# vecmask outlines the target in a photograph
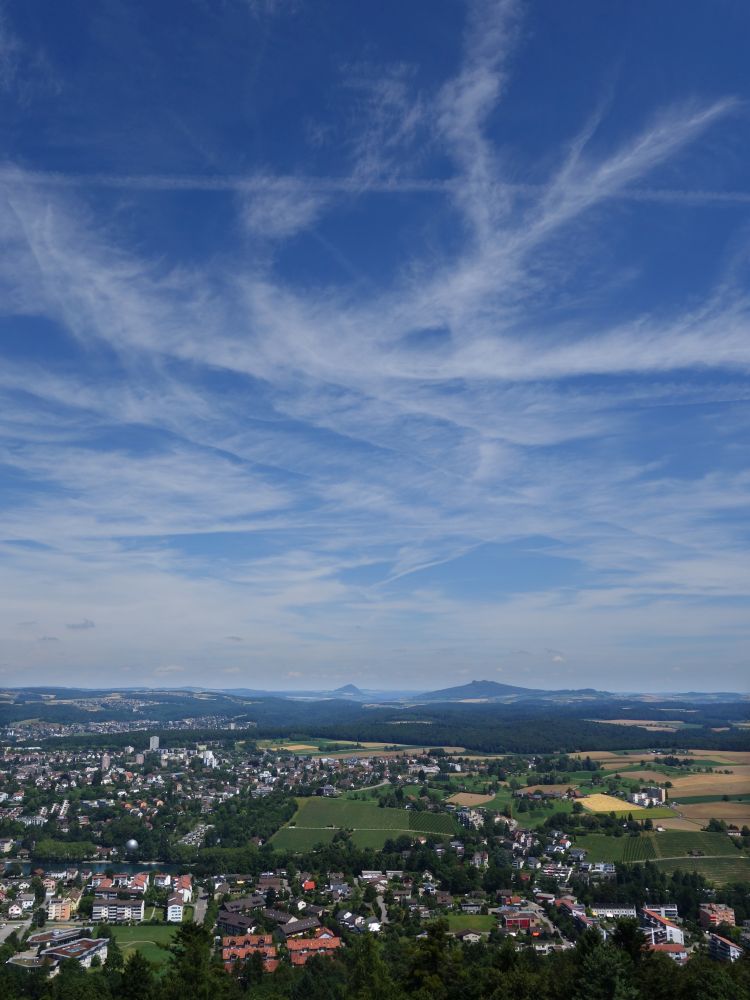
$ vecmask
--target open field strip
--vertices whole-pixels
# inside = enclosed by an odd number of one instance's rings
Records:
[[[624,762],[628,760],[638,763],[642,760],[646,760],[651,756],[648,750],[632,750],[622,751],[600,750],[582,751],[575,755],[583,760],[587,757],[593,761],[600,763],[607,761],[617,761]]]
[[[681,796],[679,802],[683,805],[706,803],[715,803],[724,801],[722,795],[715,794],[713,795],[687,796]],[[730,796],[730,801],[735,802],[750,802],[750,793],[746,794],[734,794]]]
[[[644,784],[653,783],[658,784],[670,779],[670,774],[666,771],[642,769],[630,766],[625,768],[611,769],[611,774],[617,773],[621,774],[623,779],[633,782]]]
[[[292,740],[279,738],[260,740],[257,744],[259,748],[283,752],[300,753],[312,756],[323,756],[335,759],[362,756],[372,756],[376,751],[378,756],[388,757],[423,754],[434,748],[436,744],[424,745],[402,744],[396,741],[387,742],[373,741],[356,742],[351,740],[310,737],[303,740]],[[448,754],[462,754],[465,748],[457,746],[444,746],[440,748]]]
[[[568,787],[575,789],[579,787],[578,781],[558,784],[541,784],[531,783],[521,790],[526,793],[533,793],[537,792],[546,793],[564,793]]]
[[[592,719],[588,721],[610,725],[616,725],[626,727],[639,727],[654,732],[675,732],[686,724],[681,720],[642,720],[620,719]]]
[[[651,759],[640,757],[636,759],[611,759],[598,762],[603,770],[609,772],[618,771],[625,772],[625,771],[651,768],[665,774],[690,776],[694,769],[702,770],[713,767],[721,769],[733,766],[727,762],[711,758],[691,760],[689,769],[660,764]]]
[[[654,755],[647,746],[642,749],[631,749],[618,751],[606,750],[581,751],[574,756],[583,760],[587,757],[600,764],[604,762],[613,763],[619,762],[623,764],[627,761],[637,764],[643,761],[648,764],[653,763],[656,758],[669,756],[671,752],[667,749],[661,749]],[[694,761],[697,766],[711,766],[712,762],[721,767],[750,764],[750,751],[734,751],[699,749],[689,749],[678,754],[679,758]]]

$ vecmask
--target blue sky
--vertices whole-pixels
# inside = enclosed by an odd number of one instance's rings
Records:
[[[750,150],[747,4],[382,0],[377,4],[292,0],[69,0],[0,5],[0,394],[0,683],[152,684],[327,688],[352,681],[363,686],[423,689],[481,677],[533,686],[595,686],[616,690],[747,689],[750,627],[748,542]]]

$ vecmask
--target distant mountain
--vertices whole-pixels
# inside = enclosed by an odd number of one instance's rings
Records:
[[[418,701],[506,701],[529,700],[560,700],[612,698],[610,694],[589,688],[572,690],[548,690],[527,688],[485,680],[474,680],[469,683],[459,686],[424,693],[418,697]]]
[[[358,687],[351,683],[340,687],[331,692],[333,696],[361,697],[365,694]]]

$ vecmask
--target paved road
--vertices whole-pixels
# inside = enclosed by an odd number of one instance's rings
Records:
[[[382,895],[378,895],[376,898],[376,902],[379,908],[381,917],[381,923],[386,925],[389,921],[388,920],[387,909],[385,905],[384,900]]]
[[[4,943],[8,936],[17,930],[19,938],[20,938],[30,926],[30,919],[25,921],[10,921],[0,928],[0,944]]]
[[[193,921],[199,924],[203,924],[205,919],[206,912],[208,904],[208,897],[205,890],[200,890],[200,893],[194,907],[193,917]]]

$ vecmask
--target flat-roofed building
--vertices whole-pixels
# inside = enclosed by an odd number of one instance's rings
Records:
[[[92,910],[92,921],[97,922],[119,923],[133,921],[141,922],[144,918],[144,898],[114,899],[102,897],[95,897]]]
[[[70,899],[65,898],[53,897],[47,902],[47,919],[51,921],[70,921],[72,908]]]
[[[701,927],[705,930],[709,930],[723,924],[730,926],[735,926],[735,912],[732,908],[722,903],[712,903],[701,904],[699,908],[699,918]]]

